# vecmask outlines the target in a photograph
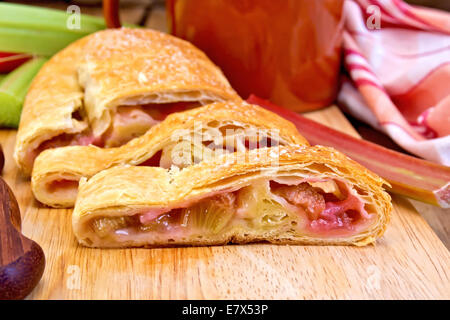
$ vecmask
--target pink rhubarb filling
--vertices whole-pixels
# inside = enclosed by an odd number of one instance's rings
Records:
[[[367,212],[364,205],[364,201],[360,197],[353,193],[346,183],[334,180],[339,190],[339,197],[334,193],[326,192],[320,188],[311,186],[306,178],[301,183],[294,185],[288,185],[279,183],[274,181],[270,181],[270,190],[276,196],[273,198],[280,198],[284,199],[286,209],[301,215],[303,220],[307,219],[307,224],[302,226],[302,231],[308,234],[313,234],[321,236],[349,236],[360,231],[361,227],[365,227],[373,219],[374,215]],[[220,199],[229,195],[233,195],[232,202],[228,201],[227,205],[234,213],[234,219],[238,220],[252,214],[243,212],[247,209],[238,207],[236,199],[238,199],[240,190],[231,192],[227,191],[211,195],[201,200],[195,200],[183,204],[182,208],[188,208],[204,200],[211,201],[219,201],[223,203]],[[155,208],[139,214],[139,222],[143,225],[151,224],[165,216],[170,216],[172,221],[177,221],[174,217],[181,212],[180,208],[173,209]],[[176,228],[172,227],[165,232],[173,232],[180,233],[180,228]]]
[[[62,190],[67,190],[71,189],[73,190],[77,190],[78,186],[78,181],[71,180],[65,179],[57,179],[59,180],[54,180],[50,182],[47,186],[47,191],[51,193],[56,192]]]
[[[199,106],[199,102],[175,102],[177,103],[157,104],[151,104],[140,106],[124,106],[118,107],[118,111],[115,113],[111,127],[101,136],[94,136],[91,130],[88,129],[82,132],[74,134],[61,134],[44,141],[37,147],[29,151],[25,160],[31,166],[38,155],[42,152],[47,149],[69,146],[82,146],[93,145],[101,147],[117,147],[127,143],[130,140],[143,134],[154,125],[163,120],[171,113],[183,111]],[[78,112],[74,112],[73,119],[82,120]]]

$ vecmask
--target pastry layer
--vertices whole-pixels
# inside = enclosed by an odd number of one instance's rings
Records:
[[[164,121],[150,129],[147,133],[118,148],[105,149],[92,146],[77,146],[46,150],[40,154],[36,160],[32,176],[32,189],[36,198],[43,203],[55,207],[62,207],[73,206],[76,198],[78,181],[83,177],[90,177],[100,171],[116,165],[124,164],[154,166],[169,168],[173,165],[182,168],[216,156],[223,153],[249,150],[266,146],[307,145],[308,143],[298,132],[293,124],[262,108],[241,101],[235,102],[217,103],[194,109],[169,115]]]
[[[31,173],[34,159],[38,153],[47,148],[69,145],[92,143],[107,146],[116,146],[143,132],[154,124],[156,119],[151,116],[153,108],[164,112],[180,102],[189,102],[198,105],[204,105],[212,102],[239,99],[219,69],[199,50],[190,43],[163,33],[147,29],[131,29],[123,28],[101,31],[80,39],[58,53],[45,64],[33,81],[25,101],[16,142],[14,157],[19,167],[27,174]],[[123,129],[123,118],[136,118],[138,122]]]
[[[266,241],[274,243],[319,244],[344,244],[365,245],[372,242],[383,234],[389,220],[392,208],[389,195],[383,190],[383,180],[333,149],[319,146],[311,147],[294,147],[290,146],[260,149],[220,157],[212,161],[205,161],[179,171],[148,167],[116,167],[99,173],[81,184],[73,216],[73,226],[76,237],[84,245],[96,247],[160,246],[183,245],[204,245]]]

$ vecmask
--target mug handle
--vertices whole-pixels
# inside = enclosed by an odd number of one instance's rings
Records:
[[[103,14],[106,24],[107,28],[120,28],[121,24],[119,14],[119,0],[104,0],[102,1],[103,5]]]

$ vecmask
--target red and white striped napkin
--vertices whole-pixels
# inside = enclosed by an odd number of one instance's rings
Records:
[[[437,10],[411,6],[400,0],[346,0],[344,6],[345,21],[344,42],[344,61],[351,78],[344,77],[338,100],[343,109],[363,121],[384,132],[405,149],[421,157],[450,166],[450,14]]]

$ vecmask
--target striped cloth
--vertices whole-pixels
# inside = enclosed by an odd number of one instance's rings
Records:
[[[343,109],[357,118],[386,133],[398,144],[410,152],[424,158],[450,166],[450,14],[432,9],[411,6],[400,0],[346,0],[344,6],[345,21],[344,42],[344,59],[346,68],[350,76],[343,76],[342,85],[338,100]]]

